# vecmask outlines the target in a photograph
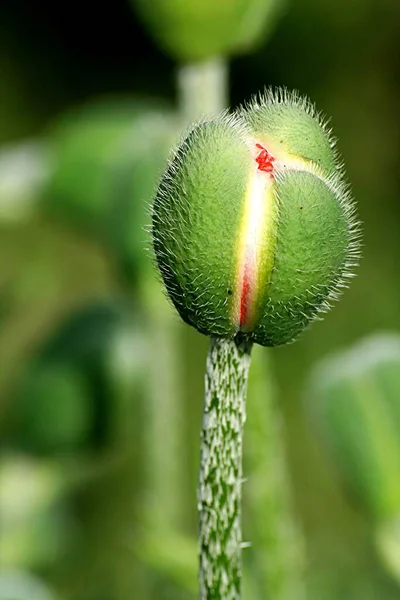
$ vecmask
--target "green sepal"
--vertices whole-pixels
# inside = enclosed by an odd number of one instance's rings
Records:
[[[315,163],[322,171],[325,176],[329,176],[340,170],[341,166],[337,159],[336,152],[334,148],[336,140],[333,138],[325,120],[318,114],[314,107],[307,99],[299,97],[296,93],[288,92],[283,89],[278,89],[277,92],[268,92],[252,102],[242,110],[241,115],[248,125],[254,136],[268,147],[272,154],[281,153]]]
[[[153,235],[155,252],[160,270],[169,295],[183,320],[207,335],[233,337],[237,331],[237,326],[232,319],[234,293],[236,286],[236,260],[240,226],[251,158],[240,127],[234,119],[223,118],[198,125],[192,130],[177,151],[161,181],[153,207]]]
[[[274,261],[270,284],[265,286],[259,301],[259,317],[253,332],[253,340],[262,345],[269,346],[281,345],[296,338],[327,302],[334,291],[346,268],[350,233],[346,217],[337,194],[322,180],[312,173],[304,171],[286,170],[277,177],[275,191],[278,208],[277,238],[275,246]]]

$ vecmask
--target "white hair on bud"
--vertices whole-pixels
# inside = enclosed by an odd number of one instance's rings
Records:
[[[333,135],[328,121],[309,99],[285,88],[267,89],[249,101],[235,113],[223,112],[219,116],[205,117],[192,124],[182,135],[175,149],[171,151],[165,172],[157,187],[156,202],[149,207],[152,224],[148,230],[153,239],[152,249],[153,259],[156,259],[154,250],[157,246],[157,270],[167,287],[167,295],[174,304],[190,302],[192,324],[205,333],[211,315],[228,304],[227,298],[217,297],[212,292],[216,276],[209,272],[199,272],[194,260],[185,269],[185,273],[190,275],[192,287],[197,286],[195,293],[182,290],[170,268],[177,257],[184,256],[191,239],[183,230],[182,223],[192,226],[192,216],[187,206],[190,177],[182,179],[181,174],[184,170],[186,157],[195,145],[200,146],[203,153],[208,154],[219,134],[223,140],[223,133],[227,129],[235,131],[238,140],[252,150],[255,142],[255,134],[246,113],[256,113],[259,120],[266,108],[280,105],[295,108],[314,120],[315,124],[310,123],[310,131],[317,130],[316,139],[321,142],[322,153],[314,155],[311,151],[314,160],[304,157],[301,153],[282,155],[284,160],[275,159],[273,177],[279,191],[279,184],[290,171],[303,171],[311,174],[325,185],[340,207],[347,227],[348,239],[347,251],[337,272],[332,274],[332,283],[305,285],[309,288],[288,300],[282,301],[267,301],[271,322],[277,324],[288,317],[305,329],[312,321],[319,320],[339,298],[347,286],[360,257],[361,231],[349,185],[345,178],[344,167],[336,147],[337,140]],[[279,193],[277,193],[278,210],[273,214],[279,230]],[[215,137],[210,136],[210,127],[217,125]],[[170,247],[163,243],[169,236],[173,241]],[[179,194],[176,189],[176,180],[181,177]],[[212,335],[224,335],[224,331],[214,330]],[[162,228],[155,225],[154,215],[158,224],[162,223]],[[177,211],[180,215],[180,220],[175,218]],[[179,210],[168,211],[170,206]],[[311,119],[305,119],[307,126]],[[316,124],[322,132],[318,132]],[[292,329],[288,337],[294,333]]]

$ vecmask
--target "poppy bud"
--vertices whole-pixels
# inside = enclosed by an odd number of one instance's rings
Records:
[[[375,334],[358,342],[349,349],[325,358],[314,367],[306,392],[307,404],[320,441],[345,486],[369,523],[375,540],[376,547],[386,569],[400,582],[400,486],[398,477],[400,460],[400,336],[395,331]]]
[[[292,340],[337,297],[358,254],[357,230],[351,198],[344,182],[330,132],[310,104],[296,95],[280,90],[276,95],[270,92],[233,115],[226,115],[195,125],[176,151],[159,185],[153,207],[153,242],[158,265],[169,295],[182,318],[201,332],[211,336],[233,337],[240,332],[253,341],[266,346],[280,345]]]
[[[267,28],[271,28],[282,5],[282,0],[137,0],[132,0],[139,14],[162,48],[180,61],[198,61],[221,55],[226,55],[247,50],[265,38]]]

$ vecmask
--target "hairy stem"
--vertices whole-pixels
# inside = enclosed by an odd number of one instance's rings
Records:
[[[241,596],[241,548],[242,544],[241,523],[242,448],[245,417],[245,402],[250,360],[251,344],[234,340],[216,339],[212,338],[206,364],[205,397],[201,442],[201,453],[198,498],[199,518],[200,592],[200,600],[239,600]]]

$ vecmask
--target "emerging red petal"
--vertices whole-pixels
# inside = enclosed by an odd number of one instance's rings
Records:
[[[260,144],[257,143],[255,146],[261,150],[257,157],[255,159],[258,165],[258,169],[268,173],[272,173],[274,168],[273,164],[276,159]]]

